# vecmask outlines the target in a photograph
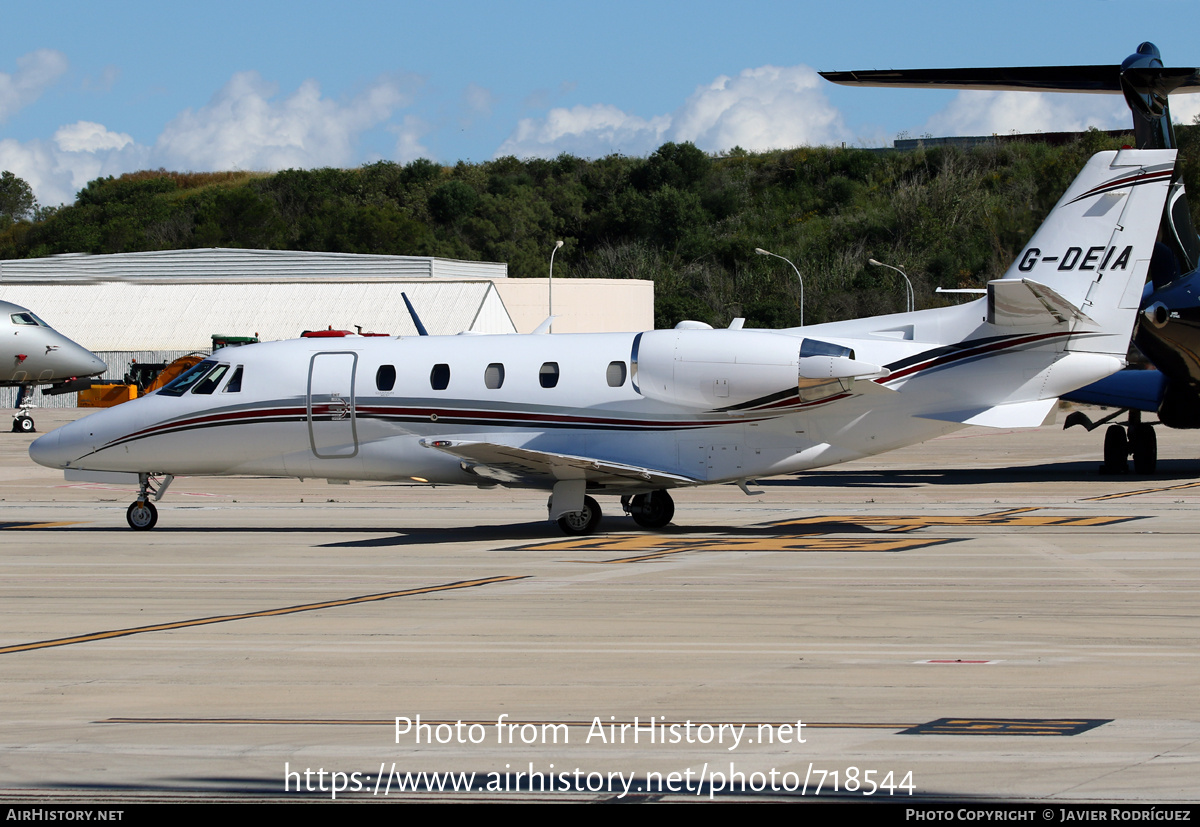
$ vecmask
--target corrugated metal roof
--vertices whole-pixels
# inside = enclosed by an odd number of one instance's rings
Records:
[[[291,251],[207,248],[200,249],[141,252],[106,255],[66,254],[41,258],[0,261],[0,284],[23,284],[119,281],[138,283],[201,283],[212,282],[245,283],[317,281],[384,281],[418,279],[491,279],[507,277],[507,264],[422,257]]]
[[[214,282],[75,281],[64,283],[17,283],[0,281],[0,298],[28,307],[65,335],[94,351],[198,350],[211,348],[211,335],[258,335],[263,341],[298,337],[303,330],[331,328],[403,335],[417,335],[400,294],[406,293],[430,334],[456,334],[461,332],[510,333],[516,330],[492,281],[411,280],[364,281]]]

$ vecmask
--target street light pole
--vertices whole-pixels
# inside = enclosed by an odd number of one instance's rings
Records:
[[[871,258],[868,263],[874,266],[882,267],[896,271],[903,277],[906,283],[907,287],[906,299],[908,312],[912,312],[915,308],[915,296],[910,279],[902,268],[886,264]]]
[[[761,248],[754,248],[757,254],[778,258],[789,264],[795,272],[800,286],[800,326],[804,327],[804,288],[802,276],[794,263],[790,260],[782,256],[773,253]]]
[[[551,254],[549,271],[548,292],[548,316],[553,318],[553,300],[552,296],[553,268],[555,254],[565,243],[561,240],[557,240]],[[552,332],[553,323],[552,321],[548,328],[548,332]]]

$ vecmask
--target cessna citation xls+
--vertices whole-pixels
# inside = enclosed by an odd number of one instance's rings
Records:
[[[601,510],[591,495],[613,494],[641,527],[662,527],[674,514],[669,489],[799,472],[910,445],[971,424],[1012,428],[1042,424],[1059,396],[1122,368],[1173,169],[1175,150],[1125,150],[1094,155],[1002,279],[989,282],[987,296],[970,304],[785,330],[686,329],[610,334],[308,338],[220,350],[155,394],[80,419],[38,439],[29,450],[37,463],[66,470],[68,478],[121,477],[140,486],[127,515],[132,528],[151,528],[158,518],[154,504],[175,475],[262,475],[542,488],[550,491],[550,514],[568,534],[595,531]]]

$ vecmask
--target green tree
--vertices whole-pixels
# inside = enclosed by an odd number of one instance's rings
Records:
[[[29,184],[9,171],[5,170],[0,175],[0,222],[6,225],[22,220],[26,220],[32,217],[38,207],[37,201]]]

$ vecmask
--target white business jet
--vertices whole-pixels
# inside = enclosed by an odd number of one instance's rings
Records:
[[[158,521],[155,505],[175,475],[260,475],[540,488],[550,491],[549,514],[567,534],[594,532],[602,514],[593,495],[616,494],[635,522],[646,528],[664,527],[674,516],[671,488],[753,480],[837,463],[916,443],[970,425],[1013,427],[1042,425],[1059,396],[1122,368],[1174,166],[1175,150],[1123,150],[1094,156],[1001,280],[989,282],[987,298],[957,306],[786,330],[684,329],[608,334],[308,338],[220,350],[154,394],[63,426],[33,442],[29,455],[40,464],[66,470],[69,479],[123,476],[140,489],[126,516],[133,529],[149,529]]]
[[[65,392],[88,386],[90,382],[76,383],[78,379],[100,374],[107,370],[107,365],[91,352],[56,331],[28,309],[9,302],[0,301],[0,386],[15,386],[19,388],[12,430],[16,432],[33,432],[36,425],[29,413],[32,403],[32,389],[37,386],[55,386]]]

